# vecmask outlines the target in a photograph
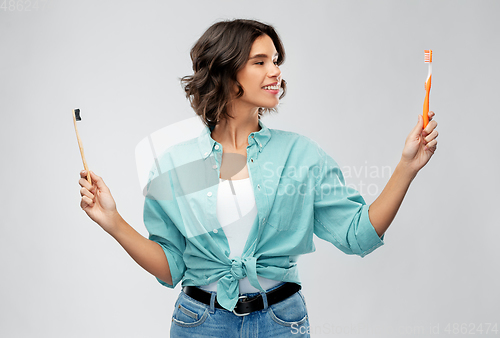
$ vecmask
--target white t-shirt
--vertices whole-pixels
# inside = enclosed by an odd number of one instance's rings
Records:
[[[245,245],[250,231],[257,215],[257,209],[253,190],[250,178],[235,180],[227,180],[219,178],[219,182],[217,200],[217,217],[221,225],[229,243],[230,250],[229,259],[233,258],[237,256],[241,257]],[[251,285],[247,276],[239,281],[239,285],[240,293],[251,293],[260,291]],[[281,283],[281,281],[277,281],[257,276],[260,284],[264,290],[271,288]],[[209,291],[217,291],[217,280],[213,283],[199,287],[204,290]]]

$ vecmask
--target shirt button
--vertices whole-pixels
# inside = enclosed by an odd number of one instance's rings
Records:
[[[251,137],[254,138],[253,134]]]
[[[207,156],[208,154],[208,152],[206,152],[205,151],[204,156]]]
[[[258,144],[260,145],[261,148],[262,146],[262,144]]]
[[[214,233],[218,233],[218,230],[216,229],[213,230]]]
[[[219,145],[215,145],[215,149],[218,150],[219,149]]]
[[[254,161],[252,157],[251,160],[252,164]]]
[[[217,165],[213,165],[213,169],[217,169]]]
[[[207,195],[208,197],[212,196],[212,192],[208,192]]]
[[[260,191],[260,185],[258,183],[257,187]]]
[[[265,222],[266,218],[263,218],[263,222]]]

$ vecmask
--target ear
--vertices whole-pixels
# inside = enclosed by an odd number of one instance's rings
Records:
[[[243,88],[240,83],[236,80],[231,80],[232,84],[232,99],[236,99],[242,96],[244,92]]]

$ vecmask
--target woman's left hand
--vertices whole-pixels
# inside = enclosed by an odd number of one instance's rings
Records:
[[[430,110],[428,114],[429,118],[429,122],[425,129],[423,129],[423,120],[422,115],[418,115],[418,123],[410,133],[406,140],[401,159],[408,168],[416,173],[424,166],[425,166],[436,150],[437,148],[437,141],[438,131],[436,130],[437,122],[432,120],[435,114]]]

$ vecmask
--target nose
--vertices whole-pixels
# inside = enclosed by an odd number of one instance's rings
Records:
[[[278,65],[275,65],[273,64],[270,69],[268,73],[268,76],[271,78],[276,78],[279,83],[281,76],[281,71]]]

